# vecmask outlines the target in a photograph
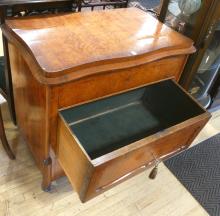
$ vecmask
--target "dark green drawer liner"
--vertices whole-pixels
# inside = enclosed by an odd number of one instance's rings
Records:
[[[199,106],[187,95],[171,80],[161,82],[113,96],[100,100],[60,111],[60,113],[89,155],[93,159],[127,145],[153,134],[175,125],[205,112],[200,106]]]

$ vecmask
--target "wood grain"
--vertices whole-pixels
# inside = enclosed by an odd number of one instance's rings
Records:
[[[43,175],[43,188],[48,190],[52,181],[64,175],[63,168],[70,178],[74,178],[75,173],[70,171],[76,169],[72,164],[75,160],[69,154],[72,148],[66,141],[60,145],[66,144],[68,151],[64,148],[59,149],[57,142],[61,143],[59,134],[57,141],[58,128],[61,130],[58,124],[58,111],[68,106],[73,106],[80,103],[84,103],[144,85],[171,78],[178,81],[187,58],[195,49],[191,40],[177,33],[160,23],[155,19],[139,10],[130,8],[100,12],[92,12],[51,16],[33,17],[8,20],[3,27],[3,32],[9,43],[9,50],[17,118],[19,128],[30,148]],[[81,181],[73,179],[72,184],[79,191],[82,201],[86,196],[86,190]],[[82,167],[83,174],[78,178],[82,181],[86,172],[91,173],[87,169],[92,169],[88,160]],[[61,157],[62,169],[56,157]],[[76,155],[85,162],[83,155]],[[69,143],[75,143],[71,139]]]
[[[68,129],[63,120],[59,119],[58,130],[58,141],[59,145],[57,151],[57,157],[63,168],[65,172],[71,180],[72,186],[73,184],[74,189],[79,195],[81,200],[85,200],[85,194],[91,177],[93,170],[93,166],[89,159],[87,154],[83,150],[74,138]]]
[[[39,84],[34,78],[30,72],[30,69],[18,51],[13,45],[9,44],[10,56],[10,60],[11,66],[13,73],[12,77],[14,94],[14,99],[16,111],[16,115],[18,123],[19,129],[30,148],[30,149],[33,154],[37,164],[43,173],[45,168],[43,162],[48,156],[47,133],[44,132],[47,131],[47,102],[46,98],[48,97],[46,86]]]
[[[61,117],[61,122],[59,123],[58,136],[58,152],[62,151],[62,155],[59,159],[67,174],[71,183],[75,188],[75,182],[80,180],[79,184],[87,183],[86,189],[83,187],[84,194],[80,196],[82,202],[86,201],[102,193],[132,176],[154,165],[155,165],[155,158],[160,161],[166,159],[175,154],[188,148],[192,141],[208,121],[210,116],[207,112],[201,115],[181,123],[162,132],[153,135],[109,153],[93,160],[91,160],[83,148],[81,147],[77,137],[76,138],[67,125],[62,122],[64,121]],[[92,168],[88,175],[84,172],[89,169],[85,166],[76,172],[71,172],[71,170],[77,162],[79,167],[85,161],[91,164]],[[83,174],[83,178],[77,177]],[[79,194],[77,186],[76,190]],[[67,146],[72,146],[72,149]],[[71,159],[72,163],[69,163]],[[61,150],[59,146],[61,146]]]
[[[186,56],[184,55],[169,57],[146,64],[138,66],[125,69],[115,70],[109,71],[105,73],[101,74],[96,74],[76,81],[63,84],[58,87],[59,95],[59,107],[66,107],[98,98],[125,90],[133,88],[149,83],[149,84],[164,79],[173,78],[178,82],[181,72],[182,66],[184,65]]]
[[[16,44],[21,50],[26,56],[28,64],[37,69],[33,73],[36,79],[41,82],[55,84],[65,82],[98,73],[115,69],[126,68],[154,61],[168,56],[188,54],[194,52],[193,41],[170,29],[151,16],[138,9],[132,8],[90,12],[64,15],[48,16],[18,19],[13,19],[7,20],[2,29],[8,40]]]

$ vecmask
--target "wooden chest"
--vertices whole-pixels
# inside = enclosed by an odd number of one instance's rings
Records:
[[[198,104],[177,84],[188,55],[195,51],[191,40],[168,28],[149,15],[135,8],[113,10],[15,19],[7,20],[2,29],[9,42],[9,48],[16,113],[19,128],[30,148],[43,175],[43,189],[48,190],[52,181],[66,174],[74,188],[83,202],[88,200],[141,171],[187,148],[211,116]]]

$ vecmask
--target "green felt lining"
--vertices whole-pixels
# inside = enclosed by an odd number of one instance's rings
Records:
[[[198,115],[204,113],[204,110],[198,106],[195,102],[170,80],[155,84],[134,90],[104,99],[75,107],[61,111],[61,114],[91,158],[94,159],[105,154],[160,131]]]

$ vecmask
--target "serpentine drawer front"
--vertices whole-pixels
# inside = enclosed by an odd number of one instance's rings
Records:
[[[172,80],[167,80],[146,86],[84,104],[61,110],[59,112],[57,157],[72,185],[82,201],[86,201],[150,166],[169,157],[178,152],[187,148],[201,129],[211,116]]]

